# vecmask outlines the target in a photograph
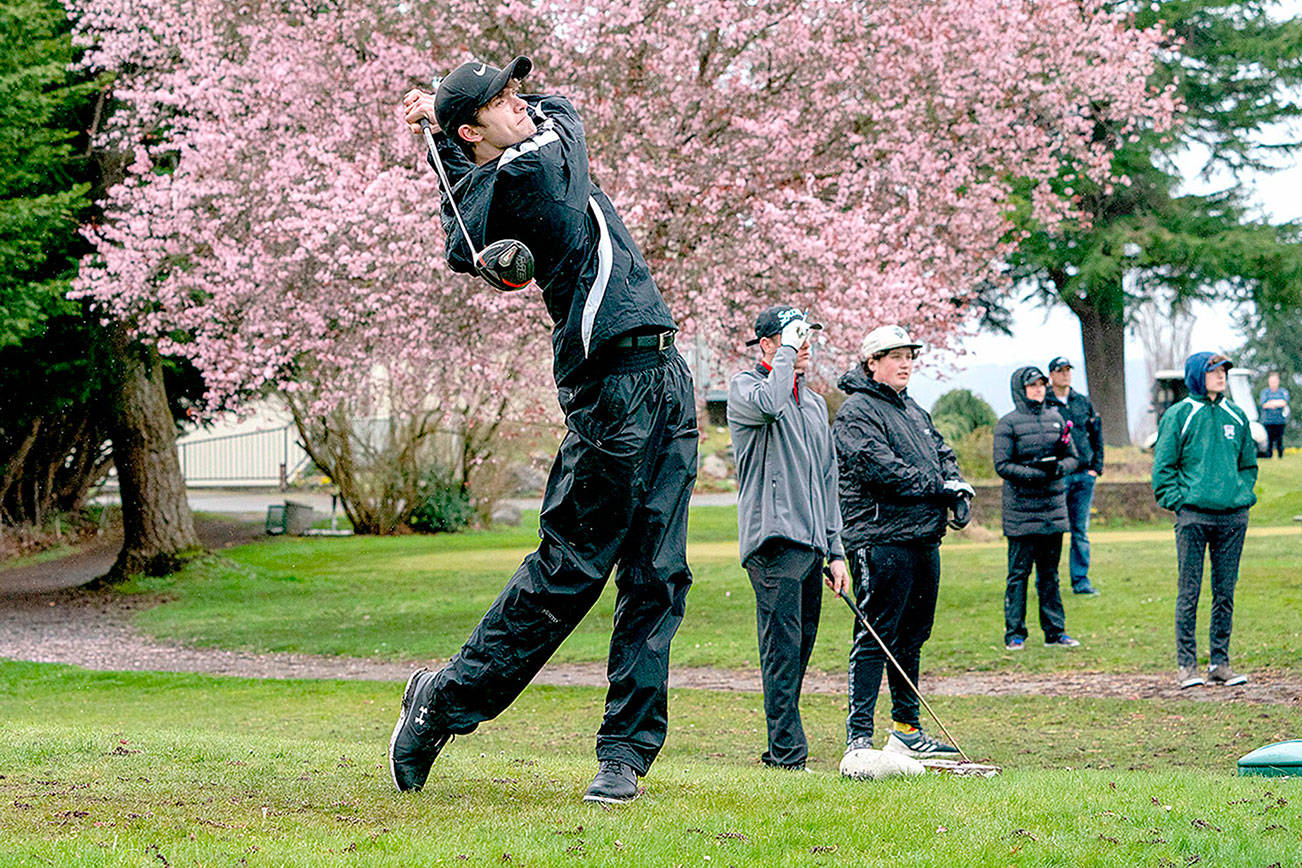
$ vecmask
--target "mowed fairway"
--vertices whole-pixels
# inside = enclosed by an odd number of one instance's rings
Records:
[[[807,698],[804,710],[813,741],[815,775],[769,772],[756,766],[762,718],[758,695],[673,691],[671,738],[638,803],[613,809],[586,807],[577,801],[593,769],[591,744],[603,697],[590,688],[530,688],[503,717],[452,743],[422,794],[399,796],[391,791],[383,761],[397,686],[371,683],[258,681],[186,675],[90,673],[65,667],[0,664],[0,865],[402,865],[423,864],[814,865],[1293,865],[1302,844],[1302,794],[1287,781],[1231,777],[1237,742],[1274,739],[1296,724],[1296,709],[1191,702],[1173,710],[1148,702],[1024,698],[943,700],[953,726],[1008,768],[1001,778],[980,780],[939,777],[876,783],[855,783],[837,777],[841,701],[828,696]]]
[[[158,593],[167,601],[137,616],[137,625],[158,637],[196,644],[261,651],[288,651],[413,660],[445,660],[455,652],[532,544],[525,533],[515,531],[448,537],[290,539],[239,548],[173,577],[137,583],[131,590]],[[942,586],[934,634],[925,651],[929,673],[993,670],[1041,672],[1063,669],[1162,672],[1173,669],[1174,543],[1170,528],[1095,532],[1094,577],[1103,594],[1096,598],[1065,597],[1068,630],[1085,644],[1076,650],[1042,648],[1032,591],[1027,621],[1032,633],[1027,652],[1015,656],[1003,651],[1003,599],[1006,562],[1004,542],[945,544],[942,554]],[[686,616],[673,648],[674,665],[743,668],[757,665],[753,593],[736,554],[734,509],[711,507],[694,511],[704,530],[694,535],[688,553],[695,577]],[[1253,529],[1247,541],[1236,600],[1233,661],[1246,670],[1295,667],[1302,658],[1302,530],[1275,527]],[[560,649],[556,661],[589,662],[605,660],[614,600],[613,581],[595,608]],[[848,658],[852,618],[841,602],[826,594],[823,621],[810,668],[830,672],[842,671]],[[1200,607],[1201,651],[1204,655],[1210,595],[1205,593]],[[712,539],[722,527],[731,527],[734,539]]]
[[[593,745],[604,693],[596,687],[530,687],[504,715],[450,744],[423,793],[400,796],[390,786],[384,755],[400,692],[399,683],[254,680],[185,674],[90,672],[72,667],[0,661],[0,865],[598,865],[1285,866],[1302,864],[1302,779],[1238,778],[1234,761],[1255,746],[1302,735],[1302,704],[1231,701],[1232,690],[1156,700],[1089,696],[937,695],[932,702],[970,753],[1005,766],[998,779],[925,778],[872,783],[843,780],[836,772],[843,745],[844,695],[807,695],[802,701],[814,775],[765,771],[756,761],[765,743],[760,694],[673,689],[669,740],[639,802],[610,810],[578,802],[595,768]],[[537,537],[527,520],[524,528],[434,537],[275,540],[230,550],[168,578],[146,580],[124,589],[156,604],[135,614],[135,625],[153,636],[206,646],[437,661],[452,655]],[[1003,542],[947,542],[937,626],[924,654],[924,673],[1038,679],[1098,672],[1120,681],[1171,672],[1175,558],[1169,525],[1096,532],[1094,577],[1103,596],[1066,599],[1069,630],[1085,643],[1075,651],[1042,648],[1034,629],[1027,651],[1015,656],[1002,649]],[[1237,667],[1283,684],[1302,682],[1302,531],[1279,520],[1255,524],[1245,549],[1232,650]],[[754,596],[736,559],[733,509],[694,509],[689,556],[696,576],[672,665],[755,672]],[[613,601],[613,585],[557,654],[562,662],[604,661]],[[827,595],[813,669],[843,674],[852,622],[840,602]],[[1294,492],[1271,476],[1274,517],[1286,514]],[[1206,655],[1206,598],[1200,617],[1200,650]],[[878,728],[888,725],[888,702],[878,703]]]

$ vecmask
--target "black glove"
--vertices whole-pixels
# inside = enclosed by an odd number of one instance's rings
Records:
[[[1047,455],[1034,460],[1031,464],[1032,467],[1036,467],[1044,471],[1047,479],[1055,479],[1062,475],[1059,459],[1056,455]]]
[[[964,528],[971,522],[971,497],[964,495],[955,498],[949,507],[950,515],[947,520],[948,527],[959,531]]]
[[[943,490],[951,502],[964,498],[970,498],[974,496],[975,492],[971,485],[961,479],[950,479],[943,482]]]

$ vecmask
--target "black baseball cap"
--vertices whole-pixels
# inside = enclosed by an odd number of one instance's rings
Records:
[[[1030,385],[1042,381],[1047,383],[1047,378],[1041,370],[1034,366],[1029,366],[1024,370],[1021,380],[1023,386]]]
[[[464,124],[473,122],[475,113],[504,89],[511,80],[522,80],[532,71],[532,62],[528,57],[518,56],[501,69],[476,60],[464,63],[444,78],[438,85],[435,96],[435,115],[439,126],[447,136],[454,136],[457,128]]]
[[[1225,367],[1227,370],[1233,367],[1233,362],[1225,354],[1219,353],[1214,353],[1208,358],[1205,371],[1209,372],[1220,367]]]
[[[796,319],[807,319],[805,313],[796,308],[785,305],[776,305],[766,309],[759,314],[756,319],[754,329],[756,337],[752,340],[746,342],[746,346],[753,346],[758,344],[760,339],[780,333],[787,324]],[[821,330],[824,326],[820,323],[810,323],[810,328]]]
[[[1074,367],[1071,362],[1066,356],[1059,356],[1052,359],[1048,364],[1048,371],[1053,372],[1065,368],[1070,369]]]

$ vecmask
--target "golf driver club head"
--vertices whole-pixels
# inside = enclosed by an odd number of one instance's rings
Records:
[[[503,239],[489,244],[481,250],[475,264],[478,274],[495,288],[501,291],[518,291],[532,286],[535,266],[535,261],[532,253],[526,245],[519,241],[511,239]]]

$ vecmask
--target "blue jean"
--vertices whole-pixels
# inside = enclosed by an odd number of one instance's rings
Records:
[[[1070,545],[1069,564],[1071,584],[1074,591],[1084,591],[1091,586],[1088,574],[1090,563],[1089,525],[1095,481],[1095,477],[1083,470],[1066,477],[1066,496],[1070,529]]]
[[[1248,521],[1248,509],[1226,514],[1199,513],[1195,510],[1183,509],[1177,513],[1175,530],[1178,562],[1178,575],[1175,623],[1177,666],[1196,666],[1197,660],[1195,632],[1197,607],[1201,590],[1206,552],[1211,568],[1210,588],[1212,595],[1209,636],[1210,654],[1209,661],[1212,666],[1228,664],[1235,590]]]

